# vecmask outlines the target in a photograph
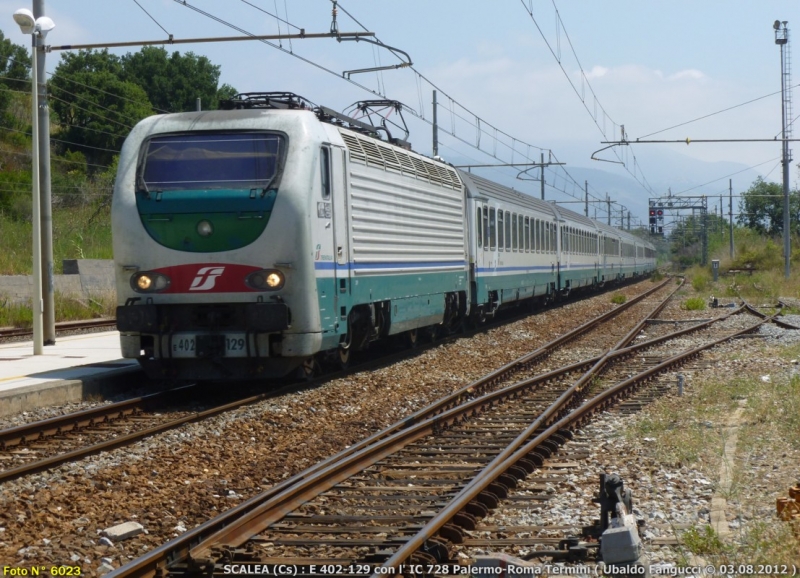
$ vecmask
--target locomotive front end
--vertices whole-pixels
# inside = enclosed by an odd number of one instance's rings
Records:
[[[281,376],[292,370],[304,355],[314,353],[314,320],[292,313],[302,308],[305,269],[300,254],[306,226],[302,178],[292,178],[292,170],[303,175],[302,159],[289,161],[290,133],[299,134],[297,114],[238,112],[187,113],[148,118],[135,128],[123,147],[112,210],[118,303],[117,314],[123,357],[137,358],[151,377],[186,379],[234,379]],[[294,341],[287,337],[295,329]]]

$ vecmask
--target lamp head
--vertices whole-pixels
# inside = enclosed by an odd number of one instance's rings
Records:
[[[55,24],[52,19],[46,16],[42,16],[35,20],[35,31],[44,39],[49,31],[55,28]]]
[[[776,20],[773,25],[773,27],[776,31],[780,29],[780,24],[781,24],[779,20]]]
[[[32,13],[29,9],[19,9],[14,13],[13,17],[15,21],[19,26],[23,34],[37,34],[43,38],[47,35],[47,33],[55,27],[53,20],[45,15],[35,20]]]
[[[20,28],[23,34],[30,34],[34,33],[36,22],[31,11],[23,8],[24,9],[19,9],[13,14],[13,18]]]

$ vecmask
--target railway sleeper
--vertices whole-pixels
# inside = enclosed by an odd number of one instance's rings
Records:
[[[476,517],[467,512],[463,511],[455,515],[453,519],[453,523],[467,530],[472,531],[476,530],[478,526],[478,521]]]
[[[462,527],[451,523],[452,524],[445,524],[439,531],[439,535],[448,540],[452,544],[462,544],[466,539],[467,535]],[[449,559],[449,554],[448,556],[445,560]]]

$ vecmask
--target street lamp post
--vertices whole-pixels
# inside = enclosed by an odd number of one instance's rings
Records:
[[[23,34],[32,34],[32,194],[33,290],[32,296],[33,326],[33,355],[41,355],[43,351],[43,308],[42,285],[42,260],[39,182],[38,117],[38,87],[37,52],[39,43],[55,25],[49,17],[43,16],[35,20],[32,11],[25,9],[19,9],[13,15]]]

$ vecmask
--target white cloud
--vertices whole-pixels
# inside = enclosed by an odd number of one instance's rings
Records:
[[[601,78],[608,74],[609,69],[603,66],[595,65],[586,75],[588,79]]]
[[[668,80],[672,81],[688,79],[693,80],[701,80],[706,78],[706,75],[702,72],[698,70],[694,69],[688,69],[673,74],[668,77]]]

